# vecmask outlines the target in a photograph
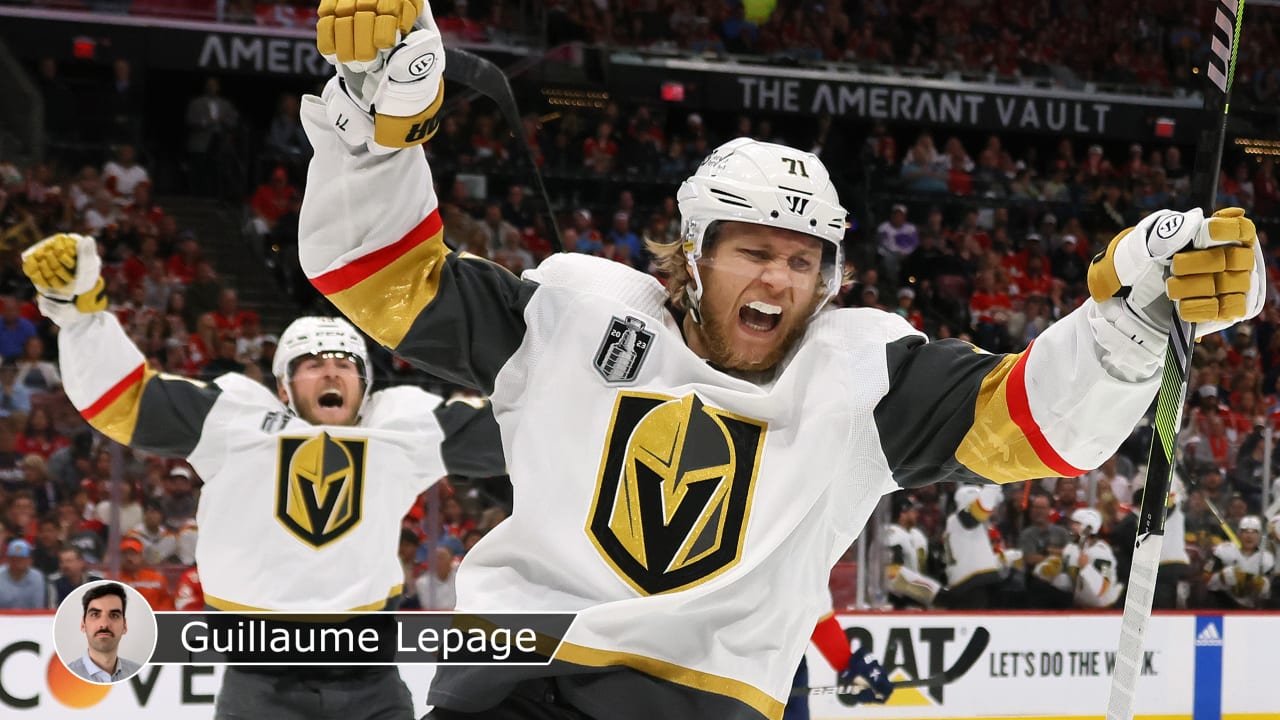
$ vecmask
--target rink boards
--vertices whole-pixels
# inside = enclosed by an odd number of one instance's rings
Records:
[[[829,695],[809,699],[813,720],[945,718],[1097,718],[1104,714],[1120,620],[1119,614],[1028,613],[1012,614],[898,613],[840,616],[848,633],[870,644],[895,679],[938,674],[956,660],[979,627],[988,630],[991,639],[980,658],[967,673],[948,686],[899,690],[888,705],[849,707]],[[1148,652],[1138,698],[1138,718],[1211,720],[1280,719],[1280,688],[1275,684],[1274,649],[1280,646],[1280,615],[1269,613],[1228,615],[1180,613],[1155,616],[1148,632]],[[202,666],[148,666],[129,682],[112,687],[91,686],[69,675],[53,653],[51,614],[0,615],[0,716],[50,719],[87,716],[110,717],[209,718],[223,668]],[[429,666],[402,666],[401,671],[419,708],[425,708],[425,687],[432,671]],[[810,686],[832,686],[836,675],[812,647],[808,655]]]

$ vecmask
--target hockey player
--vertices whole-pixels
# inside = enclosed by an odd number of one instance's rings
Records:
[[[1081,608],[1104,608],[1113,606],[1122,594],[1124,586],[1117,578],[1115,556],[1109,544],[1098,535],[1102,525],[1102,516],[1096,509],[1083,508],[1073,511],[1071,518],[1071,531],[1075,540],[1064,552],[1069,575],[1074,578],[1074,605]]]
[[[1009,482],[1080,473],[1110,457],[1156,395],[1174,304],[1206,334],[1258,313],[1262,306],[1261,256],[1252,224],[1234,209],[1207,220],[1200,212],[1158,212],[1119,236],[1090,269],[1091,300],[1050,327],[1024,353],[993,356],[958,340],[929,343],[899,316],[870,309],[825,310],[841,283],[846,217],[822,161],[810,153],[742,138],[716,148],[679,190],[680,243],[651,246],[668,284],[624,266],[577,254],[558,254],[518,279],[498,265],[446,248],[432,178],[422,147],[438,124],[445,49],[428,11],[411,3],[324,3],[320,7],[318,47],[339,69],[320,97],[305,97],[301,115],[315,150],[300,225],[300,261],[311,282],[376,341],[435,374],[490,393],[511,467],[515,512],[474,547],[458,573],[458,607],[467,611],[558,610],[578,613],[551,665],[535,668],[439,668],[429,693],[434,717],[777,718],[816,617],[823,614],[829,568],[860,532],[882,494],[940,480]],[[410,13],[419,28],[402,37],[394,23]]]
[[[201,539],[195,551],[205,606],[213,610],[328,611],[393,609],[404,578],[396,553],[401,518],[417,496],[449,470],[479,477],[503,473],[499,452],[472,453],[467,445],[497,445],[494,437],[468,437],[481,413],[466,404],[443,406],[439,398],[411,386],[372,392],[368,353],[363,338],[344,319],[301,317],[282,332],[272,368],[279,385],[276,393],[242,375],[226,374],[211,383],[153,372],[109,311],[94,239],[56,234],[23,253],[23,268],[37,288],[39,309],[58,326],[60,368],[68,398],[94,427],[118,442],[159,455],[185,458],[205,481],[197,511]],[[218,697],[216,717],[340,718],[413,716],[410,696],[394,667],[296,669],[229,667]],[[346,699],[325,711],[314,710],[314,699],[321,690]],[[456,457],[442,457],[446,435]]]
[[[1001,487],[989,485],[981,488],[964,484],[956,490],[954,497],[956,510],[948,516],[944,534],[947,586],[946,602],[948,607],[955,609],[982,609],[997,607],[997,591],[1001,581],[1001,560],[992,547],[987,520],[1003,500]]]
[[[1275,568],[1275,555],[1261,547],[1262,537],[1262,520],[1257,516],[1251,515],[1242,518],[1239,523],[1239,547],[1229,542],[1220,543],[1215,548],[1207,569],[1209,575],[1207,587],[1221,609],[1249,608],[1254,609],[1263,608],[1268,605],[1271,590],[1269,578]]]
[[[941,583],[925,574],[928,551],[928,541],[924,534],[916,525],[918,518],[918,506],[913,498],[909,496],[897,500],[894,506],[894,516],[885,537],[885,542],[890,554],[887,572],[889,581],[888,590],[895,608],[900,609],[908,607],[931,607],[941,588]]]

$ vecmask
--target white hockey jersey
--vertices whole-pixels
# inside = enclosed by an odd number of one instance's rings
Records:
[[[927,561],[928,543],[926,536],[917,526],[907,529],[896,523],[889,525],[884,541],[886,546],[893,551],[893,561],[914,572],[922,572]]]
[[[1083,553],[1075,543],[1068,546],[1063,555],[1069,559],[1070,570],[1075,576],[1074,602],[1077,607],[1090,608],[1100,608],[1111,607],[1119,598],[1124,588],[1124,584],[1118,581],[1115,555],[1110,545],[1105,540],[1094,539],[1086,541]]]
[[[447,472],[441,451],[444,432],[434,412],[441,400],[417,388],[399,387],[373,393],[357,426],[314,426],[289,412],[273,392],[242,375],[226,374],[211,384],[153,372],[111,314],[102,311],[61,330],[58,352],[66,391],[74,405],[97,428],[121,443],[159,454],[186,458],[204,481],[196,517],[200,535],[195,551],[206,604],[220,610],[333,610],[380,609],[400,594],[404,574],[396,555],[402,519],[417,495]]]
[[[1270,584],[1268,580],[1276,565],[1274,556],[1271,552],[1259,549],[1247,555],[1231,542],[1217,544],[1213,550],[1214,562],[1218,567],[1210,576],[1207,586],[1209,590],[1225,592],[1241,607],[1252,608],[1262,608],[1270,595]]]
[[[304,98],[303,119],[315,149],[300,227],[300,262],[313,284],[374,339],[434,374],[490,392],[512,476],[515,512],[469,552],[457,575],[460,610],[574,611],[579,614],[551,667],[525,670],[440,668],[429,696],[435,705],[474,713],[494,705],[523,677],[554,674],[564,698],[587,713],[618,719],[780,717],[815,618],[824,615],[829,569],[858,534],[881,496],[902,486],[983,478],[1004,482],[1054,475],[1078,475],[1111,455],[1156,394],[1159,359],[1119,335],[1090,304],[1045,331],[1027,353],[997,357],[959,342],[928,343],[898,316],[870,309],[823,311],[775,372],[757,382],[720,371],[689,350],[661,283],[617,263],[571,254],[555,255],[522,279],[487,261],[447,250],[427,162],[419,148],[378,156],[348,148],[331,130],[320,99]]]

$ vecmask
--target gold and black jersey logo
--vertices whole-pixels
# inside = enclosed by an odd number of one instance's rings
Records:
[[[339,439],[322,432],[319,436],[297,438],[281,437],[280,445],[276,506],[276,517],[291,533],[312,547],[319,548],[340,538],[360,522],[362,515],[362,502],[367,441],[363,439]]]
[[[732,567],[740,559],[767,423],[706,405],[693,393],[682,398],[624,391],[618,394],[604,450],[595,498],[586,530],[605,559],[630,584],[643,594],[656,594],[694,586]]]

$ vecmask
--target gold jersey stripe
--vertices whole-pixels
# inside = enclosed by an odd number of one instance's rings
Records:
[[[142,363],[82,412],[83,417],[95,428],[117,442],[127,444],[131,443],[138,418],[138,413],[143,392],[148,382],[158,374]]]
[[[204,596],[205,604],[220,611],[257,612],[272,612],[287,613],[299,611],[274,610],[238,603],[220,598],[205,592]],[[384,609],[390,601],[400,596],[403,591],[403,584],[397,584],[390,589],[386,599],[350,608],[329,610],[324,611],[337,613],[350,612],[377,611]]]
[[[1061,474],[1048,465],[1037,451],[1032,441],[1014,419],[1010,411],[1008,394],[1008,381],[1023,355],[1011,354],[1000,359],[983,380],[975,404],[973,424],[961,441],[955,453],[957,461],[974,473],[1000,483],[1017,482],[1028,478],[1057,476]]]
[[[775,720],[781,717],[786,705],[757,688],[744,682],[691,669],[664,661],[636,654],[601,650],[564,642],[556,653],[556,660],[583,666],[596,667],[624,666],[652,676],[690,688],[735,699],[749,706],[764,716]]]
[[[436,297],[448,249],[443,243],[443,229],[438,211],[434,211],[401,240],[355,260],[343,267],[312,279],[312,283],[352,321],[382,345],[393,349],[399,345],[418,316]]]

